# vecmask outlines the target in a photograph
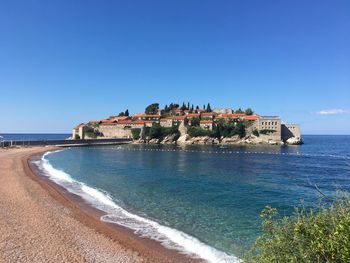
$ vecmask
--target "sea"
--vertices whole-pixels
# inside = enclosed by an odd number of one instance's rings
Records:
[[[296,206],[315,207],[324,196],[331,197],[342,191],[350,191],[350,136],[337,136],[303,135],[304,144],[299,146],[219,146],[129,145],[71,148],[47,153],[36,163],[45,176],[86,200],[91,205],[105,212],[100,220],[121,225],[131,229],[138,235],[159,241],[164,246],[210,262],[239,262],[261,231],[261,223],[260,212],[268,205],[277,208],[280,216],[290,216]]]
[[[67,134],[63,133],[63,134],[44,133],[40,134],[34,133],[0,133],[0,141],[4,140],[7,141],[28,141],[47,140],[63,140],[68,138],[72,135],[71,134]]]

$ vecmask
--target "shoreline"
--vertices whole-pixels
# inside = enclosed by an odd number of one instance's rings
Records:
[[[20,176],[25,175],[18,180],[24,180],[29,179],[42,189],[47,198],[51,204],[57,202],[69,211],[69,220],[73,220],[79,222],[90,230],[94,231],[96,236],[109,240],[113,245],[102,248],[113,253],[119,252],[129,259],[119,261],[113,256],[114,261],[121,262],[164,262],[168,263],[183,262],[187,263],[198,262],[203,262],[203,260],[193,258],[178,251],[166,248],[157,241],[152,240],[148,238],[140,237],[131,230],[119,225],[101,221],[100,218],[105,213],[91,206],[81,197],[69,192],[61,186],[50,180],[40,173],[31,160],[38,160],[45,152],[62,149],[58,147],[34,147],[29,148],[2,150],[0,152],[3,156],[11,152],[16,155],[19,152],[20,163],[15,163],[15,168],[22,165],[23,171]],[[2,254],[7,251],[3,251],[1,241],[0,252],[0,259],[5,258]],[[83,262],[90,261],[85,259],[77,262]],[[61,214],[56,213],[55,216],[59,217]],[[96,251],[92,249],[93,255]],[[26,263],[31,261],[22,261]],[[3,223],[0,220],[0,225]],[[64,236],[66,233],[62,233]],[[91,250],[88,252],[91,254]]]
[[[73,215],[76,219],[89,227],[119,243],[124,247],[132,250],[140,254],[144,262],[165,262],[169,263],[182,262],[187,263],[203,262],[199,259],[195,259],[183,254],[176,250],[165,248],[163,245],[156,241],[151,239],[139,236],[132,231],[132,230],[120,225],[101,221],[100,217],[107,213],[96,208],[89,204],[81,197],[71,192],[47,178],[30,162],[36,158],[40,158],[49,150],[29,156],[26,160],[26,164],[34,176],[34,179],[54,198],[59,201],[65,206],[73,210]],[[64,149],[57,146],[57,150]]]

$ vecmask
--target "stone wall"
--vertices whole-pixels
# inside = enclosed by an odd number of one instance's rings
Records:
[[[281,136],[284,141],[288,140],[290,138],[294,137],[300,139],[301,137],[300,130],[300,126],[297,124],[282,124],[281,126],[282,134]]]
[[[132,137],[131,128],[115,125],[100,125],[98,129],[104,136],[104,137],[111,138],[130,138]]]

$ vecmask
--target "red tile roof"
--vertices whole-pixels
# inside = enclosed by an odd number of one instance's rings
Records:
[[[171,116],[171,119],[176,120],[182,120],[186,119],[187,116],[185,115],[181,116]]]
[[[186,115],[189,117],[198,117],[201,115],[198,113],[190,113]]]
[[[212,112],[202,112],[201,115],[204,116],[212,116],[215,114]]]
[[[201,119],[200,124],[211,124],[214,122],[211,120],[202,120]]]
[[[257,120],[258,118],[258,116],[256,115],[247,115],[243,117],[247,120]]]
[[[76,130],[80,128],[80,127],[84,127],[85,125],[86,124],[82,123],[78,125],[74,128]]]
[[[98,124],[102,121],[98,120],[93,120],[88,122],[90,124]]]

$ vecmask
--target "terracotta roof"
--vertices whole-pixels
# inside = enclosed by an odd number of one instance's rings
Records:
[[[186,115],[189,117],[198,117],[201,115],[198,113],[190,113]]]
[[[181,116],[172,116],[171,119],[176,120],[182,120],[186,119],[187,116],[185,115]]]
[[[113,119],[111,118],[115,119],[120,120],[125,120],[129,118],[128,116],[111,116],[108,118]]]
[[[80,127],[84,127],[85,125],[86,124],[82,123],[78,125],[74,128],[76,130],[80,128]]]
[[[212,116],[215,114],[212,112],[202,112],[201,115],[204,116]]]
[[[154,115],[150,114],[148,115],[146,114],[142,117],[155,118],[160,118],[160,115],[156,115],[152,114]]]
[[[117,121],[113,120],[105,119],[100,121],[102,123],[114,123]]]
[[[146,114],[142,113],[136,113],[138,114],[134,114],[133,117],[137,118],[138,117],[142,117]]]
[[[258,116],[256,115],[246,115],[244,118],[247,120],[257,120],[258,118]]]
[[[145,124],[145,121],[141,120],[122,120],[124,121],[120,121],[116,124]]]
[[[214,122],[211,120],[202,120],[201,119],[200,124],[211,124]]]
[[[102,121],[98,120],[93,120],[88,122],[90,124],[98,124]]]

